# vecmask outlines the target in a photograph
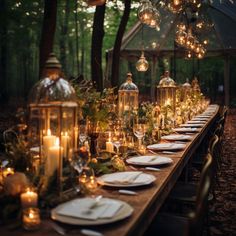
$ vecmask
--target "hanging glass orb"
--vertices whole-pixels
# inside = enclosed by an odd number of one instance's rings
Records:
[[[193,56],[192,51],[187,51],[186,58],[187,59],[191,59]]]
[[[177,25],[178,32],[179,31],[186,31],[187,27],[186,29],[186,24],[183,22],[179,22]]]
[[[141,22],[145,24],[150,25],[150,23],[153,18],[153,11],[154,7],[153,9],[152,4],[149,0],[143,0],[138,10],[138,17]]]
[[[195,53],[199,53],[201,49],[202,45],[199,43],[197,43],[194,50]]]
[[[105,4],[106,2],[106,0],[86,0],[86,3],[90,6],[100,6]]]
[[[188,32],[186,39],[186,42],[185,43],[187,48],[191,49],[191,46],[194,44],[195,40],[195,39],[192,34],[191,29],[189,29]]]
[[[181,0],[173,0],[169,1],[169,2],[167,6],[170,11],[174,13],[179,13],[183,8],[183,1]]]
[[[144,55],[144,54],[143,50],[139,59],[136,64],[136,67],[137,71],[142,72],[144,72],[148,70],[149,66],[149,64]]]
[[[152,28],[159,28],[160,26],[160,24],[161,20],[160,15],[157,9],[155,8],[153,8],[153,15],[150,21],[149,26]]]
[[[175,40],[179,45],[184,46],[186,42],[187,33],[184,31],[180,31],[182,30],[176,32]]]

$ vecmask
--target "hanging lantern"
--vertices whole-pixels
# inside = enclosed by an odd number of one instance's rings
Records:
[[[44,78],[39,81],[32,89],[30,93],[29,102],[29,139],[34,150],[38,148],[39,152],[40,163],[44,165],[44,174],[48,181],[52,176],[56,175],[58,191],[60,194],[63,190],[62,186],[65,179],[63,175],[63,163],[68,163],[70,160],[74,151],[77,147],[78,128],[77,123],[77,116],[78,108],[75,91],[68,81],[62,77],[61,66],[59,62],[53,53],[51,53],[45,65]]]
[[[160,81],[158,86],[157,87],[157,103],[162,107],[168,106],[172,109],[173,113],[175,111],[176,101],[176,90],[177,88],[175,84],[175,81],[169,77],[169,71],[166,71],[163,77]]]
[[[149,26],[152,28],[156,28],[158,30],[160,27],[161,17],[160,19],[160,14],[156,8],[153,8],[153,14],[151,19],[149,23]]]
[[[191,84],[190,84],[188,79],[186,79],[186,81],[182,86],[182,94],[183,96],[182,101],[186,101],[189,96],[190,96],[192,91]]]
[[[150,25],[150,23],[153,18],[153,13],[154,15],[152,4],[149,0],[143,0],[141,3],[141,4],[138,10],[138,17],[141,22],[145,24]]]
[[[86,3],[90,6],[100,6],[105,4],[106,2],[106,0],[86,0]]]
[[[183,1],[181,0],[171,0],[167,5],[168,9],[172,12],[175,13],[179,13],[183,8]]]
[[[127,73],[127,78],[126,82],[121,85],[118,92],[118,101],[119,117],[123,118],[124,116],[128,115],[128,118],[130,118],[131,113],[136,113],[138,109],[138,98],[139,92],[138,88],[132,81],[132,75],[131,73]]]
[[[136,67],[137,71],[142,72],[144,72],[148,70],[149,66],[148,62],[145,57],[144,54],[143,50],[141,53],[141,55],[138,61],[137,60]]]

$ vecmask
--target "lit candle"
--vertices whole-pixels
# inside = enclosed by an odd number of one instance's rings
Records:
[[[68,158],[68,154],[70,153],[68,153],[70,146],[70,135],[69,137],[68,132],[65,132],[65,135],[62,135],[61,138],[61,145],[63,149],[63,156]]]
[[[46,164],[46,174],[48,177],[52,175],[59,167],[60,154],[61,156],[63,152],[63,148],[59,146],[59,138],[56,138],[56,140],[55,145],[49,148],[48,153]]]
[[[39,228],[41,222],[40,217],[40,213],[38,208],[27,208],[23,210],[22,220],[23,222],[23,227],[27,230],[35,230]]]
[[[109,131],[109,138],[107,142],[106,143],[106,151],[109,152],[114,152],[114,147],[111,141],[111,134]]]
[[[21,204],[23,208],[33,207],[37,207],[38,203],[38,194],[31,188],[27,188],[25,192],[21,194]]]
[[[146,146],[145,145],[141,145],[139,148],[139,152],[144,155],[146,152]]]
[[[88,182],[87,181],[86,186],[88,190],[93,192],[94,191],[96,190],[97,186],[98,185],[95,177],[94,176],[90,176]]]
[[[4,168],[2,172],[3,179],[4,178],[5,178],[9,175],[13,175],[14,174],[14,170],[15,169],[11,168],[7,167],[9,168]]]
[[[49,128],[47,131],[47,135],[43,136],[43,146],[46,156],[47,156],[49,148],[53,146],[54,145],[56,140],[56,136],[52,135],[51,136],[51,131]]]

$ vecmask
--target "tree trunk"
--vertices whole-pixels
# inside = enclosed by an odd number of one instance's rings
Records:
[[[8,99],[7,90],[7,41],[7,10],[6,1],[4,0],[0,0],[0,48],[1,53],[0,56],[0,90],[1,88],[0,97],[0,103],[6,103]]]
[[[98,91],[102,91],[103,87],[103,81],[102,60],[102,49],[104,33],[104,19],[106,6],[104,5],[95,7],[97,8],[94,14],[93,25],[92,39],[91,58],[91,72],[92,80],[95,86]]]
[[[67,37],[68,39],[67,33],[68,35],[68,28],[69,12],[70,8],[69,7],[69,0],[66,0],[65,3],[65,11],[64,15],[62,11],[61,16],[62,19],[61,22],[61,27],[60,44],[60,58],[63,70],[66,75],[68,71],[67,64],[68,64],[67,61],[66,51],[68,46]],[[63,19],[64,16],[64,21]]]
[[[131,5],[131,0],[126,0],[125,3],[125,7],[123,15],[117,33],[114,45],[113,51],[112,62],[111,83],[112,87],[118,87],[119,81],[119,74],[120,56],[120,51],[122,40],[126,27],[129,17]]]
[[[53,50],[53,44],[56,26],[57,8],[57,0],[44,0],[44,14],[42,31],[41,36],[40,47],[40,51],[39,70],[39,76],[43,75],[42,74],[42,71],[44,67],[46,61],[49,55]]]
[[[76,66],[76,73],[77,75],[82,72],[80,72],[79,56],[79,37],[78,33],[79,35],[78,30],[78,2],[79,1],[75,0],[75,8],[74,12],[75,20],[75,25],[76,41],[75,39],[76,45],[76,64],[75,62]]]

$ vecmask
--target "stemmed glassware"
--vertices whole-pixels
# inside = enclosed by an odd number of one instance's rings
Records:
[[[138,138],[138,149],[142,144],[142,140],[145,134],[146,130],[146,124],[143,123],[137,120],[135,122],[134,120],[133,127],[133,131],[134,135]]]
[[[115,147],[116,149],[116,153],[119,154],[119,149],[121,145],[125,142],[125,136],[123,131],[121,130],[115,130],[113,134],[112,135],[111,139],[112,143]]]
[[[79,182],[79,179],[83,171],[83,169],[86,165],[86,160],[81,157],[78,152],[75,152],[72,159],[70,163],[75,172],[72,174],[74,174],[73,179],[73,186],[76,192],[78,193],[82,190],[81,189]]]

